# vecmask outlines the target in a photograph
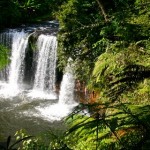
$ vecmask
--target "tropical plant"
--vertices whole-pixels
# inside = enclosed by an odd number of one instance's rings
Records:
[[[3,150],[16,150],[18,149],[13,147],[17,147],[15,146],[22,142],[31,138],[33,137],[31,136],[27,136],[18,140],[12,144],[10,144],[11,142],[11,136],[8,137],[6,142],[0,142],[0,149]]]
[[[58,52],[59,60],[59,66],[64,67],[69,56],[71,57],[76,61],[81,64],[84,60],[87,64],[88,71],[86,75],[86,80],[90,76],[95,62],[98,57],[108,49],[112,48],[112,45],[118,45],[120,43],[124,43],[122,48],[127,48],[131,43],[135,43],[141,41],[148,40],[149,36],[149,18],[148,20],[149,12],[149,4],[145,1],[117,0],[105,2],[101,0],[92,1],[94,0],[87,1],[87,0],[82,1],[74,0],[69,0],[62,4],[60,11],[56,14],[60,24],[60,30],[58,38],[59,42]],[[78,73],[80,78],[83,71],[82,68],[78,69],[77,75]]]
[[[60,133],[56,135],[54,132],[54,130],[52,131],[51,129],[47,131],[40,135],[26,140],[21,143],[23,144],[19,146],[18,150],[20,149],[21,150],[50,150],[56,149],[59,150],[70,150],[67,146],[64,141],[64,133],[63,135],[60,131]],[[18,131],[17,131],[15,135],[18,140],[29,136],[27,132],[25,131],[27,130],[22,129]]]
[[[127,104],[119,103],[114,105],[102,104],[94,103],[96,104],[89,105],[85,104],[79,105],[75,112],[69,117],[67,122],[72,125],[66,134],[66,142],[68,146],[74,149],[79,150],[88,150],[93,149],[97,150],[102,149],[106,150],[113,149],[118,150],[122,149],[127,150],[141,149],[149,145],[150,136],[148,134],[150,130],[149,119],[150,115],[149,108],[150,106],[132,106]],[[143,113],[144,110],[144,115]]]
[[[133,91],[139,84],[145,80],[150,77],[149,74],[150,69],[149,62],[149,55],[150,57],[149,49],[133,44],[127,48],[120,50],[118,48],[114,49],[110,49],[99,57],[97,63],[96,61],[95,67],[93,73],[93,83],[98,90],[108,98],[112,101],[119,100],[117,99],[123,95],[121,94],[127,94],[127,91]]]

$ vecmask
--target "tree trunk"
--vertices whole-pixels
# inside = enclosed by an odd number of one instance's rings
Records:
[[[105,21],[106,22],[110,21],[109,20],[103,5],[101,1],[102,0],[96,0],[100,9],[100,10],[104,17]]]

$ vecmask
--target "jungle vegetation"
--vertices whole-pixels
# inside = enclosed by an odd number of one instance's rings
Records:
[[[53,140],[47,145],[43,142],[42,138],[38,137],[24,142],[23,146],[25,150],[32,149],[55,149],[92,150],[147,150],[150,146],[150,60],[150,0],[144,0],[64,0],[63,2],[59,0],[46,0],[42,1],[38,0],[8,0],[10,1],[0,0],[0,6],[1,10],[0,17],[0,28],[9,27],[23,23],[28,23],[34,21],[42,21],[52,19],[56,19],[59,21],[60,27],[58,35],[58,65],[61,71],[66,64],[69,57],[73,58],[76,65],[75,71],[76,73],[76,79],[86,82],[86,85],[89,91],[95,91],[98,97],[94,103],[88,103],[88,100],[84,103],[79,104],[66,120],[66,122],[69,126],[69,128],[63,135],[57,136],[50,133],[53,137]],[[18,138],[24,138],[27,134],[23,131],[17,131]],[[5,50],[2,51],[1,48],[0,58],[6,55],[1,56],[1,55]],[[47,134],[46,138],[50,137]]]

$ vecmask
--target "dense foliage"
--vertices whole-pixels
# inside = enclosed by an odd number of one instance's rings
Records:
[[[122,1],[118,0],[106,2],[101,0],[102,1],[87,1],[69,0],[61,6],[61,10],[58,14],[59,21],[61,26],[59,40],[60,40],[59,45],[59,56],[63,58],[62,61],[66,57],[71,57],[75,59],[78,63],[82,63],[85,59],[86,62],[83,68],[86,67],[87,69],[87,63],[93,69],[94,62],[100,54],[101,54],[111,47],[119,44],[120,43],[124,43],[123,47],[127,47],[131,42],[136,42],[142,40],[147,40],[149,37],[149,5],[147,6],[145,1],[132,1],[128,0]],[[79,68],[78,71],[81,70],[81,74],[83,74],[81,68]],[[98,6],[100,2],[101,7]]]
[[[0,69],[3,69],[9,62],[8,56],[9,52],[9,49],[5,47],[2,45],[0,45]]]
[[[55,137],[53,141],[50,141],[49,145],[44,145],[40,138],[34,139],[23,143],[23,148],[27,150],[34,147],[43,148],[61,149],[90,150],[99,149],[108,150],[112,149],[116,150],[123,149],[147,149],[150,144],[150,110],[150,51],[150,2],[147,0],[89,0],[64,0],[66,1],[46,0],[42,1],[38,0],[25,0],[21,1],[17,0],[11,0],[7,1],[3,0],[0,3],[1,10],[4,10],[0,14],[0,26],[3,27],[24,22],[29,22],[35,19],[39,19],[44,18],[48,19],[54,17],[58,19],[60,24],[60,28],[58,36],[59,45],[58,48],[58,65],[60,69],[63,69],[66,64],[69,57],[70,57],[74,60],[76,68],[76,78],[85,81],[89,90],[96,91],[99,97],[94,104],[80,104],[66,122],[70,124],[70,129],[65,134],[60,137]],[[0,63],[2,68],[6,63],[4,59],[6,51],[4,47],[0,47]]]
[[[60,0],[41,0],[43,1],[37,0],[11,0],[5,1],[7,0],[1,0],[0,3],[0,10],[1,8],[0,17],[0,28],[10,27],[22,24],[23,23],[37,22],[42,21],[56,19],[55,14],[54,16],[54,11],[57,11],[59,7],[59,5],[63,2]]]
[[[76,69],[78,79],[88,81],[88,87],[93,90],[94,89],[100,95],[95,106],[89,105],[83,105],[82,109],[86,108],[89,112],[88,116],[79,114],[73,119],[70,118],[69,122],[73,125],[68,132],[69,138],[72,139],[68,145],[74,149],[146,149],[150,138],[148,135],[150,127],[149,124],[149,102],[150,98],[149,95],[150,83],[149,78],[150,68],[149,64],[150,44],[150,27],[149,20],[150,4],[148,1],[128,0],[123,1],[119,0],[109,1],[98,0],[94,1],[87,1],[69,0],[61,6],[61,10],[58,15],[61,28],[59,36],[59,56],[60,62],[63,66],[64,58],[67,60],[70,55],[78,65]]]

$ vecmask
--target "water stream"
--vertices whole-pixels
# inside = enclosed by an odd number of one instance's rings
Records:
[[[49,35],[45,35],[41,34],[38,38],[37,43],[37,52],[36,57],[37,61],[34,63],[37,63],[35,75],[33,88],[28,95],[29,97],[34,98],[55,99],[57,99],[57,97],[54,91],[55,91],[56,72],[56,58],[57,50],[56,52],[57,46],[57,41],[56,36]]]
[[[62,120],[60,119],[68,115],[75,106],[77,106],[77,102],[75,102],[74,98],[74,94],[75,80],[73,70],[73,64],[71,60],[69,60],[67,65],[65,69],[65,74],[64,72],[63,78],[61,84],[59,95],[59,99],[58,103],[51,105],[46,105],[45,107],[41,108],[42,107],[38,107],[35,109],[39,110],[41,115],[47,120]]]
[[[27,66],[26,56],[28,52],[29,48],[29,38],[31,34],[31,29],[30,32],[23,29],[19,30],[13,29],[7,31],[0,34],[0,43],[6,46],[12,50],[9,57],[11,63],[0,71],[0,121],[1,119],[0,128],[0,136],[7,136],[14,133],[17,130],[24,128],[32,134],[43,131],[49,128],[49,127],[60,128],[62,123],[62,119],[68,115],[77,104],[74,100],[74,77],[72,67],[70,63],[66,66],[66,70],[62,80],[61,87],[59,93],[60,94],[56,93],[55,85],[56,81],[56,72],[57,50],[57,40],[56,35],[50,32],[49,34],[41,32],[38,36],[36,43],[36,49],[34,52],[32,65],[35,66]],[[31,72],[28,76],[28,81],[26,81],[26,74],[27,68],[30,68]],[[31,69],[35,67],[35,70]],[[34,29],[32,32],[36,31]]]

